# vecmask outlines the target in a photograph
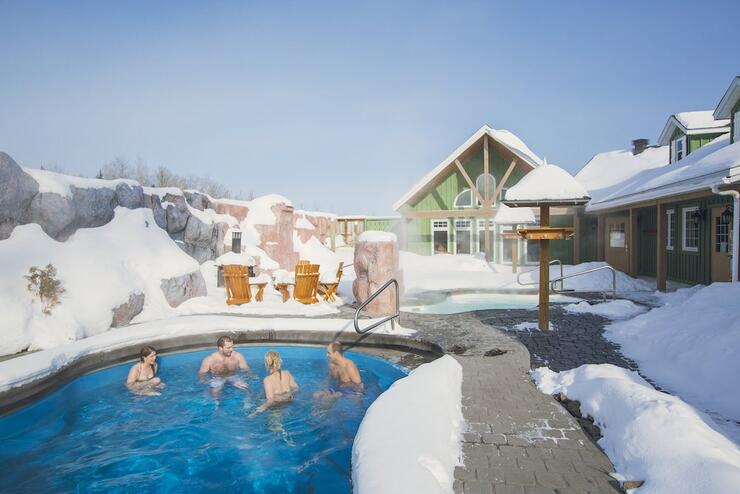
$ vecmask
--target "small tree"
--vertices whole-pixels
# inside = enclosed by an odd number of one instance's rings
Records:
[[[59,298],[65,291],[60,281],[56,279],[56,268],[51,264],[49,264],[43,269],[34,266],[29,269],[29,274],[24,277],[28,280],[27,289],[38,298],[43,305],[42,312],[47,315],[51,313],[52,308],[60,302]]]

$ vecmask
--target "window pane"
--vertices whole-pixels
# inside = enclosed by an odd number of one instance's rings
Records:
[[[540,245],[539,240],[532,240],[527,242],[527,261],[533,263],[539,261],[539,251]]]
[[[447,253],[447,241],[448,235],[447,231],[433,231],[434,253]]]
[[[625,248],[625,223],[611,223],[610,226],[609,239],[610,237],[610,247],[619,248]]]
[[[471,254],[471,232],[468,230],[456,230],[456,253],[461,254]]]

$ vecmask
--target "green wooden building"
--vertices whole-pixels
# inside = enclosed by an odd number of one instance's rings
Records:
[[[528,264],[537,263],[539,258],[538,244],[521,241],[515,246],[505,239],[506,233],[516,229],[516,224],[499,224],[495,219],[506,190],[534,168],[542,165],[542,160],[534,153],[513,133],[484,125],[411,188],[393,206],[401,217],[395,227],[400,235],[401,248],[421,255],[448,254],[482,255],[492,262],[507,264]],[[554,256],[569,264],[573,260],[573,242],[559,241],[552,246]],[[551,221],[554,225],[573,225],[574,210],[562,208],[552,212]],[[535,222],[539,213],[535,211]]]
[[[737,131],[740,108],[740,78],[735,78],[715,111],[687,112],[670,116],[659,138],[660,147],[637,146],[632,150],[597,154],[575,177],[588,188],[592,201],[578,215],[576,261],[604,260],[614,267],[631,275],[656,277],[658,289],[665,289],[667,279],[690,284],[705,284],[738,279],[738,218],[736,213],[740,208],[740,144]]]

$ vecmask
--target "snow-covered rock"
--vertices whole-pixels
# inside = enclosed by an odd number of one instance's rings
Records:
[[[128,301],[114,308],[111,325],[112,328],[120,327],[128,325],[134,317],[141,313],[145,302],[145,295],[142,293],[134,293],[129,296]]]
[[[353,293],[357,302],[361,304],[365,301],[383,285],[393,277],[399,282],[400,295],[404,293],[402,273],[399,267],[399,253],[395,235],[384,232],[365,232],[360,237],[355,247],[354,258],[354,270],[356,274],[356,278],[353,283]],[[365,309],[370,314],[393,314],[396,309],[396,288],[393,285],[378,295]]]
[[[162,280],[160,285],[163,293],[167,301],[171,307],[176,307],[188,299],[206,295],[206,288],[205,281],[199,269],[198,271]]]

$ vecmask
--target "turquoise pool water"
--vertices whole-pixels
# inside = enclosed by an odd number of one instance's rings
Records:
[[[285,346],[238,347],[252,369],[248,392],[226,386],[218,403],[196,376],[201,359],[214,350],[160,356],[160,376],[167,386],[158,397],[133,396],[123,384],[131,364],[112,367],[82,377],[40,401],[0,419],[0,492],[151,492],[338,493],[351,491],[350,460],[353,440],[366,409],[378,395],[406,373],[403,369],[381,359],[351,352],[346,353],[358,365],[365,385],[365,393],[344,395],[332,404],[313,401],[313,392],[327,387],[327,365],[324,348]],[[301,387],[293,402],[249,419],[248,414],[263,401],[261,380],[266,374],[263,363],[264,352],[271,349],[280,351],[284,368],[291,371]]]

